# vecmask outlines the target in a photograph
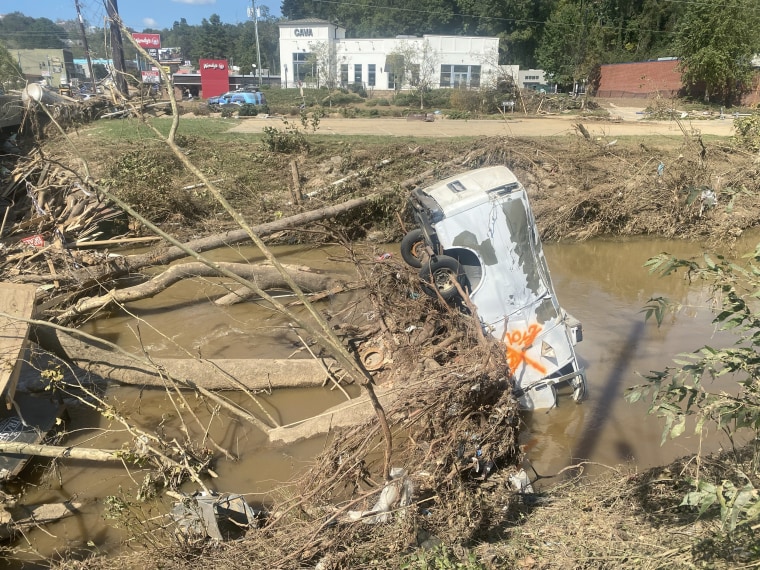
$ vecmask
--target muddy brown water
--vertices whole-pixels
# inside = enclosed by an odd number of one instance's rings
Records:
[[[557,409],[526,414],[521,440],[536,471],[546,476],[581,460],[612,466],[627,462],[644,469],[698,450],[701,441],[689,434],[660,446],[662,421],[647,415],[644,403],[630,404],[623,399],[625,388],[642,381],[638,373],[664,369],[678,353],[690,351],[706,343],[731,342],[731,336],[713,330],[707,292],[679,277],[661,278],[649,275],[643,264],[650,257],[664,251],[683,256],[699,255],[702,249],[696,244],[657,240],[597,241],[543,246],[561,305],[583,323],[584,341],[576,348],[587,370],[589,393],[583,404],[575,405],[566,394]],[[304,356],[300,342],[276,314],[252,302],[219,309],[206,301],[222,292],[217,280],[199,279],[177,284],[154,298],[133,303],[128,308],[144,322],[126,314],[87,323],[86,331],[104,337],[130,350],[146,349],[156,356],[185,356],[191,354],[220,358],[240,358]],[[105,465],[67,460],[27,486],[23,502],[29,504],[76,498],[86,502],[82,514],[47,527],[46,531],[32,530],[18,543],[13,558],[27,562],[67,551],[111,551],[118,548],[125,532],[104,515],[105,497],[116,495],[131,501],[146,472],[135,470],[128,473],[122,465]],[[237,461],[217,460],[215,470],[220,476],[209,484],[218,491],[243,493],[251,503],[265,502],[274,488],[305,469],[324,444],[324,437],[286,447],[272,447],[258,430],[191,397],[187,403],[208,427],[209,434],[241,458]],[[160,390],[142,391],[128,387],[113,387],[106,393],[109,401],[149,428],[175,434],[179,410]],[[343,401],[341,393],[324,389],[282,391],[262,398],[267,409],[282,424],[296,421]],[[119,448],[129,438],[120,425],[106,420],[80,406],[72,407],[69,443],[101,448]],[[350,278],[352,270],[338,248],[290,248],[274,250],[282,262],[304,264]],[[662,295],[684,306],[658,328],[654,322],[645,322],[641,309],[649,298]],[[214,253],[216,259],[228,261],[256,260],[258,256],[251,248],[237,248]],[[167,504],[136,505],[132,511],[135,517],[161,517]],[[321,306],[334,312],[344,308],[345,298],[338,297]],[[398,257],[398,245],[377,245],[371,255],[389,251]],[[713,437],[702,444],[703,449],[716,449],[727,442]],[[754,249],[755,237],[746,238],[737,251],[742,252]],[[195,427],[191,432],[202,442],[202,429]],[[251,408],[245,396],[237,395],[237,400]],[[372,319],[370,312],[359,317]]]

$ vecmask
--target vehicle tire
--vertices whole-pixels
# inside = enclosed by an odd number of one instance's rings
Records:
[[[403,260],[412,267],[419,269],[422,267],[422,255],[425,245],[424,232],[420,229],[414,229],[407,233],[401,241],[400,250]]]
[[[464,275],[461,266],[457,260],[451,257],[443,255],[439,255],[432,258],[420,269],[419,274],[423,291],[430,296],[435,297],[439,294],[446,302],[455,299],[459,294],[454,282],[455,280],[462,286]]]

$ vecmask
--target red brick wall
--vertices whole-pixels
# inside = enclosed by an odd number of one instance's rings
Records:
[[[655,61],[601,65],[599,86],[596,95],[600,97],[646,97],[651,94],[658,93],[664,96],[674,96],[682,89],[681,75],[677,68],[679,62],[675,60],[668,60],[664,61]]]

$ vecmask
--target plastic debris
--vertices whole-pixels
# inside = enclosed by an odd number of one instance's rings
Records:
[[[251,508],[240,494],[210,494],[203,492],[184,497],[182,501],[176,503],[171,511],[171,517],[176,523],[181,534],[190,540],[203,540],[207,538],[223,541],[241,539],[247,530],[255,526],[262,513],[258,513]]]
[[[700,198],[705,207],[714,207],[717,203],[717,199],[716,195],[714,191],[710,189],[706,189],[701,192]]]
[[[533,494],[534,491],[530,480],[525,469],[520,469],[517,473],[510,475],[509,480],[512,487],[517,493],[524,494]]]
[[[381,492],[377,501],[371,510],[367,511],[348,511],[349,520],[356,521],[360,520],[366,524],[372,524],[388,522],[392,519],[392,509],[405,507],[411,504],[414,487],[413,483],[410,478],[406,476],[406,470],[402,468],[392,468],[390,472],[391,480],[387,482]]]

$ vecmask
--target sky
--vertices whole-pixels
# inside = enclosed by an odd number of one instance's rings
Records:
[[[174,22],[184,17],[190,25],[197,25],[214,14],[218,14],[223,23],[236,24],[248,20],[247,10],[251,5],[251,0],[117,0],[120,15],[127,26],[137,31],[141,31],[145,28],[171,28]],[[54,21],[60,19],[67,20],[76,19],[75,0],[0,0],[0,15],[15,12],[20,12],[27,16],[36,18],[45,17]],[[92,25],[102,27],[106,12],[102,0],[78,0],[83,17]],[[272,16],[280,16],[281,0],[256,0],[257,6],[268,7]]]

